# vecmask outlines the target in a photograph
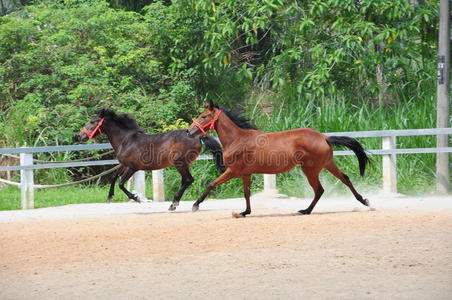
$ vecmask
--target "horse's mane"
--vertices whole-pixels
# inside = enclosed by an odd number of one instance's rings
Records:
[[[118,114],[112,110],[104,108],[98,111],[98,116],[108,118],[113,121],[122,128],[128,130],[134,130],[141,131],[141,130],[133,117],[127,114]]]
[[[239,127],[243,129],[248,130],[253,129],[251,130],[256,130],[258,129],[250,120],[243,116],[243,111],[239,109],[227,110],[226,108],[222,107],[220,109]]]

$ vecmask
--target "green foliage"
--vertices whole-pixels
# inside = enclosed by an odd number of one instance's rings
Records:
[[[256,105],[252,116],[256,121],[257,125],[264,130],[271,132],[303,127],[310,127],[322,132],[334,132],[374,130],[434,128],[436,117],[434,95],[421,99],[392,104],[385,107],[362,100],[357,103],[340,98],[318,104],[313,101],[308,102],[305,106],[293,106],[294,100],[275,99],[279,104],[270,115],[258,114],[259,108],[266,99],[266,95],[262,95],[255,98]],[[435,154],[407,154],[400,157],[397,162],[398,176],[398,187],[400,192],[409,194],[418,193],[422,191],[432,191],[435,181]],[[353,183],[359,187],[370,187],[381,186],[382,180],[381,156],[371,155],[372,162],[364,177],[359,176],[357,160],[355,156],[343,156],[335,158],[339,168],[351,178]],[[310,193],[310,188],[300,170],[296,168],[288,173],[278,175],[278,187],[282,191],[291,195],[303,195],[309,197]],[[436,146],[434,136],[420,136],[418,137],[398,137],[397,142],[397,148],[427,148]],[[327,183],[326,194],[339,191],[348,192],[346,187],[326,172],[322,172],[322,181]],[[381,149],[381,138],[364,138],[359,140],[366,149]]]
[[[0,18],[0,98],[1,118],[13,124],[25,123],[22,129],[17,131],[7,130],[0,133],[3,144],[36,144],[38,137],[46,143],[71,143],[70,132],[76,131],[100,105],[134,113],[146,131],[156,132],[179,119],[189,122],[196,113],[196,108],[204,98],[230,102],[242,102],[247,93],[259,90],[270,90],[284,96],[297,93],[296,102],[317,99],[333,99],[339,95],[356,101],[363,98],[388,103],[429,96],[434,79],[437,12],[435,0],[420,1],[416,7],[405,0],[326,1],[310,0],[287,2],[276,0],[235,1],[178,0],[152,3],[139,13],[114,9],[105,1],[37,1],[18,12]],[[128,7],[127,1],[116,1],[114,7]],[[49,128],[64,128],[62,133]]]
[[[422,83],[427,80],[433,81],[435,62],[434,48],[436,43],[437,9],[437,1],[419,1],[417,8],[405,0],[369,0],[365,1],[339,0],[316,0],[294,1],[266,0],[242,1],[226,0],[219,3],[207,1],[190,1],[204,16],[205,40],[204,47],[207,54],[204,63],[205,67],[220,72],[224,69],[242,76],[243,80],[253,80],[257,87],[274,90],[289,87],[296,87],[297,92],[305,99],[331,97],[342,92],[348,97],[356,99],[365,97],[386,102],[396,101],[404,97],[411,98],[425,95]]]
[[[196,108],[196,94],[192,81],[197,75],[184,67],[174,67],[173,62],[163,59],[166,55],[163,49],[155,41],[158,24],[149,24],[137,13],[111,9],[105,1],[67,1],[63,3],[47,2],[27,7],[22,11],[0,19],[0,105],[3,118],[13,125],[23,124],[19,130],[9,130],[0,132],[5,145],[45,143],[71,143],[74,132],[78,131],[98,107],[105,106],[122,111],[136,112],[140,124],[145,124],[145,129],[152,132],[160,131],[159,123],[170,124],[179,118],[190,120]]]
[[[333,132],[354,130],[432,128],[435,121],[433,98],[420,101],[414,101],[404,104],[393,104],[390,110],[380,109],[365,103],[355,105],[349,101],[341,99],[328,103],[316,105],[312,101],[304,107],[293,108],[284,104],[277,108],[268,116],[256,113],[252,116],[261,129],[267,131],[276,131],[302,127],[311,127],[324,132]],[[401,193],[414,195],[433,191],[435,186],[435,154],[407,154],[398,156],[397,166],[398,172],[398,188]],[[80,185],[71,187],[45,190],[38,190],[36,196],[39,207],[77,203],[104,202],[108,193],[108,185],[103,187],[93,186],[89,188]],[[357,189],[364,195],[370,198],[375,189],[382,186],[381,156],[371,155],[371,162],[364,177],[359,177],[358,164],[356,156],[342,156],[334,158],[338,167],[349,176]],[[182,199],[194,201],[219,174],[211,160],[194,161],[190,171],[196,181],[186,191]],[[277,175],[277,186],[280,192],[293,196],[311,198],[314,194],[300,168],[295,168],[289,172]],[[321,174],[321,182],[325,189],[325,198],[335,194],[341,194],[350,199],[354,199],[347,187],[325,170]],[[213,190],[208,198],[220,198],[243,197],[242,183],[240,179],[234,179]],[[180,176],[173,166],[164,170],[165,198],[170,201],[180,186]],[[18,209],[20,205],[20,191],[15,187],[8,187],[0,192],[0,209]],[[421,136],[419,137],[398,137],[397,148],[435,147],[435,138],[431,136]],[[359,139],[366,149],[381,149],[381,138],[365,138]],[[252,175],[252,194],[262,190],[264,178],[260,175]],[[68,179],[55,178],[52,182],[52,173],[44,174],[37,173],[38,181],[43,178],[45,183],[53,182],[57,183],[71,181]],[[115,201],[126,201],[124,194],[116,187]],[[152,198],[150,175],[146,184],[148,198]],[[256,96],[256,107],[260,105],[262,97]]]
[[[261,0],[238,1],[184,0],[165,1],[39,0],[28,3],[22,10],[0,18],[0,146],[72,144],[74,135],[101,106],[133,114],[142,128],[150,133],[186,127],[198,113],[201,102],[207,98],[222,104],[248,107],[260,127],[267,132],[306,126],[322,131],[343,131],[434,127],[434,110],[437,21],[437,1],[423,0],[414,5],[405,0],[303,0],[299,1]],[[399,160],[401,192],[425,190],[433,183],[434,155],[410,155],[410,160]],[[192,172],[197,180],[187,192],[187,199],[194,199],[217,174],[211,162],[205,161],[193,164]],[[294,170],[277,178],[282,191],[295,195],[310,195],[310,188],[306,186],[299,171]],[[38,180],[56,183],[69,180],[68,173],[61,170],[36,172]],[[219,187],[212,197],[241,196],[240,179]],[[433,146],[431,137],[411,138],[400,138],[399,147]],[[180,178],[171,167],[165,174],[167,197],[178,189]],[[341,157],[338,164],[351,176],[356,175],[356,158]],[[380,183],[379,157],[364,180],[365,184]],[[367,148],[379,148],[379,140],[365,140]],[[61,154],[53,159],[71,159],[69,154]],[[325,178],[336,187],[335,178]],[[261,179],[257,179],[255,190],[261,186]],[[352,176],[355,182],[363,181]],[[415,169],[416,179],[411,178]]]

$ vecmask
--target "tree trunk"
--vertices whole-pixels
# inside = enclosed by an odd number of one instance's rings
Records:
[[[24,5],[28,2],[27,1],[21,0],[0,0],[0,16],[3,16],[13,11],[18,10]]]

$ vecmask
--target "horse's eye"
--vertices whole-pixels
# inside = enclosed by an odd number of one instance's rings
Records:
[[[202,119],[204,119],[208,116],[201,116]]]

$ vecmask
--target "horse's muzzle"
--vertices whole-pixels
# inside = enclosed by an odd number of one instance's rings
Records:
[[[186,132],[189,137],[194,137],[196,133],[197,129],[187,129]]]
[[[77,136],[78,141],[80,142],[84,142],[88,141],[88,136],[82,131],[80,131]]]

